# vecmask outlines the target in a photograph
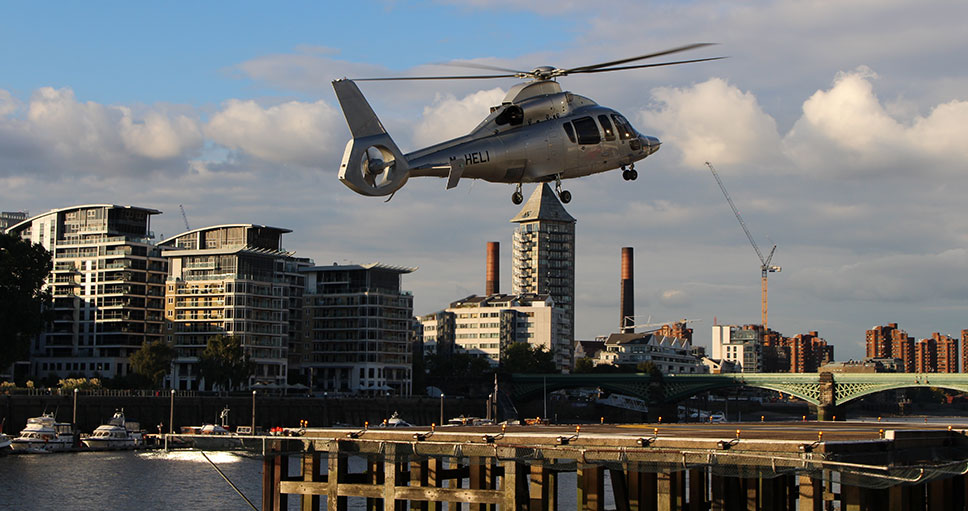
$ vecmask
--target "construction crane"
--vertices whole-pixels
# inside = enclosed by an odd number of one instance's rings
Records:
[[[761,263],[761,320],[764,330],[768,329],[768,273],[782,271],[780,266],[770,265],[777,246],[774,244],[767,257],[764,257],[735,205],[718,173],[710,162],[705,162],[717,182],[734,214],[754,249]]]
[[[184,223],[186,231],[190,231],[191,230],[189,224],[185,210],[183,206],[184,205],[179,204],[179,206]]]

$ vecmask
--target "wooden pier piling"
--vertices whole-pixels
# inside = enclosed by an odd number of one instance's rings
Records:
[[[298,497],[301,511],[320,509],[324,500],[329,511],[348,510],[350,499],[361,499],[367,510],[509,510],[554,511],[563,509],[561,493],[575,492],[574,508],[590,511],[613,509],[620,511],[765,511],[794,509],[818,511],[836,508],[848,511],[924,510],[966,510],[968,460],[924,462],[924,450],[968,456],[968,443],[963,432],[911,430],[836,442],[837,432],[828,432],[824,442],[793,439],[758,438],[754,432],[728,440],[718,439],[715,429],[700,437],[693,431],[650,437],[614,427],[607,431],[564,437],[554,428],[520,428],[494,439],[491,429],[459,428],[428,434],[405,431],[366,431],[354,436],[344,430],[309,430],[299,437],[268,437],[264,463],[262,507],[267,511],[286,510],[289,496]],[[574,472],[574,488],[561,488],[561,473]],[[298,459],[291,472],[290,457]]]

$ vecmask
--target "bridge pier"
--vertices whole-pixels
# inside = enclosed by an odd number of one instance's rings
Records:
[[[817,417],[817,421],[846,421],[846,413],[842,407],[831,405],[819,405],[816,407]]]

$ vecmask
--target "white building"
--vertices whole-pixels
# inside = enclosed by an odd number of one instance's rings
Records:
[[[492,365],[499,365],[502,350],[514,342],[525,342],[534,347],[542,347],[552,353],[557,367],[563,369],[571,367],[571,352],[570,343],[564,333],[568,324],[564,310],[558,307],[550,296],[533,294],[515,295],[496,294],[484,297],[473,295],[453,303],[445,310],[422,316],[417,319],[423,325],[425,353],[459,351],[487,358]]]
[[[692,345],[687,341],[679,338],[663,336],[656,333],[612,333],[605,339],[605,349],[600,352],[595,364],[629,365],[634,366],[647,362],[652,362],[663,374],[693,374],[704,373],[709,371],[699,358],[692,354]]]
[[[762,372],[762,342],[756,330],[744,329],[734,325],[712,325],[712,342],[711,359],[732,363],[738,368],[739,372]]]
[[[53,296],[51,326],[31,346],[31,375],[60,378],[76,375],[88,377],[110,377],[125,376],[130,372],[129,357],[145,343],[163,339],[163,302],[166,262],[151,242],[150,217],[161,212],[153,209],[107,204],[92,204],[53,210],[22,221],[8,228],[8,232],[43,246],[52,253],[53,269],[45,286]]]

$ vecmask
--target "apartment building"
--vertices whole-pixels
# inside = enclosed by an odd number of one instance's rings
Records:
[[[512,343],[525,342],[537,348],[542,347],[552,353],[557,369],[562,370],[571,367],[571,345],[564,334],[569,324],[565,316],[566,311],[558,307],[550,296],[537,294],[509,295],[497,294],[483,297],[474,295],[454,302],[445,310],[422,316],[417,319],[423,324],[424,346],[436,345],[438,351],[443,346],[453,345],[455,350],[485,358],[495,367],[499,364],[504,349]]]
[[[20,212],[0,212],[0,232],[4,232],[9,228],[26,220],[29,216],[27,212],[24,211]]]
[[[762,344],[758,330],[745,329],[735,325],[713,325],[712,332],[711,359],[732,363],[742,372],[762,372]]]
[[[168,239],[159,244],[169,268],[165,291],[165,312],[167,340],[175,347],[177,354],[170,377],[171,388],[180,389],[211,389],[198,372],[199,357],[211,337],[221,335],[238,337],[246,354],[256,366],[247,386],[279,388],[286,386],[290,337],[290,318],[302,311],[301,293],[306,283],[299,269],[312,263],[307,259],[296,259],[282,248],[282,235],[291,231],[287,229],[251,224],[228,224],[195,229]]]
[[[570,348],[574,341],[575,275],[575,218],[569,215],[547,184],[541,184],[535,190],[519,212],[510,222],[519,224],[513,233],[512,254],[512,295],[548,295],[553,301],[555,306],[562,310],[564,319],[559,334],[562,339],[554,341],[554,346],[565,342]],[[572,365],[569,359],[567,366]]]
[[[915,345],[915,368],[917,372],[928,373],[958,373],[958,340],[935,331],[931,338],[921,339]]]
[[[53,210],[21,221],[6,230],[45,247],[52,254],[53,268],[45,286],[53,296],[53,316],[51,325],[31,346],[30,374],[36,377],[64,378],[70,376],[99,377],[116,377],[130,374],[128,357],[145,343],[163,339],[163,302],[166,262],[151,241],[150,218],[161,211],[146,208],[108,204],[91,204]]]
[[[820,338],[816,330],[805,334],[798,334],[782,341],[782,345],[789,351],[789,365],[785,372],[783,367],[778,368],[780,372],[802,373],[809,372],[817,372],[819,368],[834,361],[834,347],[828,344],[824,339]]]
[[[417,269],[373,263],[362,265],[341,265],[304,267],[299,272],[305,277],[304,314],[304,334],[308,344],[309,356],[296,370],[305,376],[313,390],[355,394],[408,396],[412,394],[413,363],[410,337],[413,313],[413,295],[402,288],[402,276]]]
[[[672,337],[667,337],[655,332],[648,333],[612,333],[605,340],[605,349],[598,353],[596,364],[610,364],[620,366],[636,366],[651,361],[663,374],[693,374],[709,372],[707,366],[702,363],[702,358],[693,355],[690,343],[683,339]]]
[[[899,328],[897,323],[890,323],[882,326],[876,326],[866,332],[866,338],[867,358],[875,358],[879,359],[892,358],[900,359],[903,372],[916,372],[916,360],[914,342],[914,338]]]

